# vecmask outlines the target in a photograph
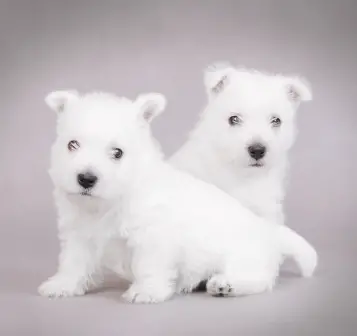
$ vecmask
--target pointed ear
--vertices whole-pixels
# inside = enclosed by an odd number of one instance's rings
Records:
[[[59,113],[63,112],[70,101],[72,101],[77,100],[79,96],[78,92],[74,90],[69,90],[71,91],[55,91],[48,94],[45,99],[46,104],[53,110],[58,113]]]
[[[159,93],[150,93],[146,94],[142,94],[138,96],[134,103],[135,103],[139,110],[140,115],[145,121],[149,123],[157,116],[164,111],[165,108],[167,103],[166,100],[165,96]]]
[[[302,101],[311,101],[312,99],[312,94],[311,87],[308,81],[305,79],[301,77],[285,77],[284,80],[284,84],[287,95],[289,99],[293,102],[298,103]]]
[[[218,94],[224,90],[229,83],[231,74],[236,71],[233,66],[226,62],[216,62],[207,67],[204,73],[204,82],[207,92],[209,96],[214,96]]]

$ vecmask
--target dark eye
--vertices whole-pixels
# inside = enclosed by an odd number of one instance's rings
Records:
[[[67,146],[69,151],[74,151],[80,148],[80,146],[79,142],[75,140],[71,140],[68,144]]]
[[[120,159],[123,155],[123,151],[119,148],[113,148],[112,151],[112,157],[116,160]]]
[[[272,117],[270,122],[273,127],[278,127],[280,126],[282,122],[280,118],[278,117]]]
[[[241,117],[237,115],[234,115],[230,117],[229,120],[229,124],[233,126],[236,125],[240,124],[242,123],[242,119]]]

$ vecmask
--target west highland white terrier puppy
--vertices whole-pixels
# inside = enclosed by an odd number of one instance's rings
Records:
[[[225,63],[211,65],[205,72],[205,85],[208,95],[208,103],[201,116],[196,126],[191,133],[187,142],[170,158],[170,162],[177,167],[187,171],[197,177],[214,184],[234,197],[258,215],[275,223],[284,224],[284,218],[282,204],[285,194],[285,181],[288,165],[288,152],[294,141],[296,134],[295,113],[301,102],[311,100],[312,96],[309,86],[305,80],[298,77],[288,77],[280,75],[270,75],[253,70],[239,69]]]
[[[234,296],[260,293],[273,288],[283,256],[294,258],[300,267],[303,276],[311,276],[317,264],[317,255],[313,247],[303,238],[287,227],[272,224],[252,212],[226,193],[214,186],[176,169],[164,161],[158,143],[153,139],[149,123],[165,108],[165,98],[159,94],[140,95],[134,102],[108,94],[91,94],[82,96],[67,92],[54,92],[47,97],[47,103],[58,112],[58,136],[53,148],[51,174],[55,187],[55,195],[59,213],[59,229],[62,249],[58,273],[40,288],[40,294],[54,296],[83,294],[87,289],[94,272],[104,265],[120,271],[122,275],[131,280],[132,284],[123,296],[128,302],[145,303],[163,302],[176,293],[189,292],[203,279],[209,279],[207,286],[209,293],[216,296]]]

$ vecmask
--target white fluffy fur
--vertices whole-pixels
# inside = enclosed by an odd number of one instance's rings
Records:
[[[234,197],[257,214],[273,222],[282,224],[284,220],[282,205],[285,194],[285,180],[288,164],[287,154],[294,141],[296,135],[295,114],[300,102],[311,100],[312,96],[309,86],[303,78],[266,74],[253,70],[235,68],[227,63],[215,63],[205,71],[205,84],[208,95],[208,103],[202,114],[198,123],[191,133],[186,143],[171,157],[170,162],[177,167],[188,172],[201,179],[214,184]],[[247,149],[250,145],[257,142],[267,146],[267,154],[259,163],[260,167],[252,166],[255,162],[249,155]],[[243,122],[239,125],[231,126],[228,121],[229,117],[236,114],[240,115]],[[281,127],[272,127],[270,121],[273,116],[279,117],[282,121]]]
[[[158,94],[140,96],[135,102],[108,94],[97,93],[80,96],[65,92],[57,92],[49,95],[46,101],[51,108],[58,112],[57,138],[53,146],[50,174],[55,185],[55,198],[59,216],[58,226],[61,245],[58,272],[38,288],[41,295],[54,297],[83,295],[92,284],[93,276],[104,267],[108,267],[132,282],[131,286],[124,294],[124,298],[131,302],[160,302],[168,299],[175,293],[189,292],[203,279],[210,279],[207,286],[209,294],[234,296],[253,294],[272,289],[277,275],[282,256],[291,256],[297,261],[304,276],[311,276],[317,263],[316,252],[304,239],[286,227],[267,223],[220,189],[176,169],[164,162],[158,145],[152,137],[149,122],[165,108],[165,98]],[[89,171],[98,177],[97,183],[91,190],[84,190],[77,182],[77,174]],[[113,159],[113,148],[122,148],[123,156],[119,159]],[[75,139],[80,146],[75,150],[68,151],[68,143]]]

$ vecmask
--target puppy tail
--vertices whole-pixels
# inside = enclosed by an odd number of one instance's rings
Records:
[[[289,228],[285,226],[279,226],[279,236],[281,244],[282,253],[285,257],[289,257],[293,258],[298,265],[303,276],[308,277],[312,276],[318,263],[318,256],[316,250],[301,236]]]

